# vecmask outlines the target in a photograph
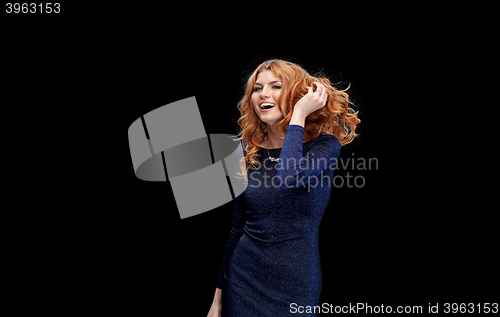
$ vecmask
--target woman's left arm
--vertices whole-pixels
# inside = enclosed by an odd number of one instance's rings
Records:
[[[281,180],[282,187],[286,188],[290,188],[309,183],[315,178],[315,181],[319,181],[322,175],[325,170],[335,168],[340,152],[340,143],[335,137],[330,135],[321,137],[318,141],[317,139],[306,155],[303,152],[303,142],[305,118],[311,113],[325,106],[327,98],[326,89],[321,83],[315,82],[317,89],[314,93],[311,87],[307,87],[308,93],[295,105],[293,114],[287,130],[280,157],[281,158],[278,167],[278,176]]]
[[[292,188],[304,185],[310,183],[318,184],[325,175],[332,177],[340,152],[340,143],[333,135],[324,135],[315,140],[313,144],[305,154],[303,148],[304,127],[297,125],[288,125],[286,135],[280,155],[280,161],[277,166],[278,172],[278,177],[281,181],[281,187],[286,188]],[[326,170],[330,171],[325,174]]]

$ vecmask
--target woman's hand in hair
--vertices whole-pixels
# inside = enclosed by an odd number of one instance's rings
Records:
[[[289,124],[293,124],[300,125],[304,127],[306,117],[313,112],[325,106],[327,100],[328,94],[326,90],[325,86],[318,82],[314,82],[317,88],[313,93],[313,87],[305,87],[308,89],[308,93],[301,98],[297,103],[294,108],[291,120]]]

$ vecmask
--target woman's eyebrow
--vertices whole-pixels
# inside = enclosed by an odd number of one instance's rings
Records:
[[[268,84],[278,83],[281,83],[281,81],[272,81]],[[254,83],[254,85],[261,85],[262,87],[262,84],[258,83]]]

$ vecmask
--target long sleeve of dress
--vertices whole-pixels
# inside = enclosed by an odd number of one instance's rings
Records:
[[[243,228],[245,224],[247,216],[246,212],[248,208],[245,202],[243,195],[240,195],[233,200],[232,222],[232,226],[226,247],[223,257],[219,277],[217,282],[216,287],[222,289],[223,287],[223,282],[225,271],[226,273],[227,264],[238,242],[243,234]]]
[[[308,146],[307,152],[304,153],[303,139],[304,135],[304,128],[299,125],[288,125],[287,130],[280,157],[280,161],[278,165],[278,176],[281,180],[282,187],[287,188],[291,188],[301,186],[320,179],[325,171],[329,171],[333,176],[333,171],[340,153],[340,142],[332,135],[323,135],[313,140],[311,146]]]

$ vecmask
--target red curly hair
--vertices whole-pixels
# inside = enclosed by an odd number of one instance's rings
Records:
[[[249,168],[257,165],[256,155],[267,134],[265,125],[256,113],[251,101],[253,86],[260,72],[270,70],[282,81],[283,85],[278,108],[284,118],[276,124],[276,130],[282,135],[286,135],[286,128],[290,122],[295,104],[308,93],[307,86],[314,87],[313,81],[322,83],[325,87],[328,95],[325,107],[315,111],[306,117],[304,131],[304,142],[315,139],[321,134],[327,134],[334,135],[342,145],[350,143],[357,134],[355,134],[356,125],[361,122],[354,110],[350,106],[349,95],[345,92],[348,88],[344,90],[337,90],[325,76],[313,77],[299,65],[290,62],[277,59],[273,59],[261,63],[248,79],[244,95],[237,105],[241,115],[237,122],[241,128],[238,139],[246,142],[245,152],[246,150],[245,163],[241,162],[242,171],[245,176]]]

